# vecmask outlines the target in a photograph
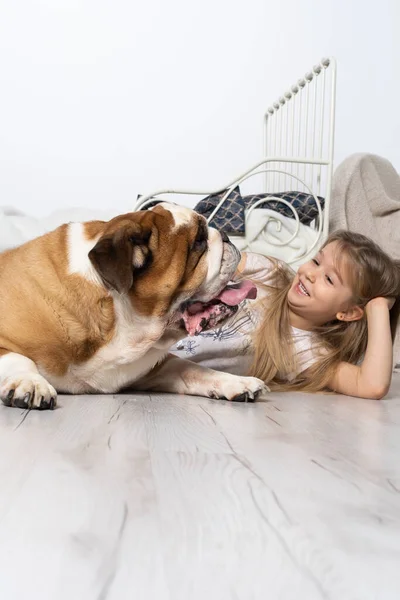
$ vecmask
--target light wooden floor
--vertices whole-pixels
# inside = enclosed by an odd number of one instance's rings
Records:
[[[400,376],[396,374],[389,398],[382,402],[323,396],[272,394],[268,402],[243,405],[197,398],[139,394],[120,396],[60,397],[60,408],[53,412],[36,412],[0,407],[0,600],[264,600],[293,599],[384,600],[400,598]]]

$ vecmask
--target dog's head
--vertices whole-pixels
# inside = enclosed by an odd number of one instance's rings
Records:
[[[227,236],[208,226],[205,219],[190,209],[173,204],[161,203],[152,209],[118,216],[107,223],[101,236],[88,256],[106,287],[120,294],[128,295],[135,312],[144,316],[166,317],[166,321],[183,323],[189,334],[199,333],[203,329],[214,326],[231,314],[245,297],[255,297],[254,287],[247,284],[226,288],[235,273],[241,254],[230,242]]]

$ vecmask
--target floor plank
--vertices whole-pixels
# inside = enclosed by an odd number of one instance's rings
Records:
[[[388,398],[380,402],[327,395],[271,394],[267,401],[254,404],[235,404],[199,398],[167,395],[61,396],[59,408],[52,412],[23,411],[0,406],[0,599],[5,600],[207,600],[298,599],[398,600],[400,589],[400,375],[396,375]]]

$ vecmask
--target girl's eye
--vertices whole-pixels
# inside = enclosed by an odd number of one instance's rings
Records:
[[[328,276],[326,276],[326,278],[329,284],[333,285],[333,280]]]
[[[313,260],[312,258],[312,262],[318,266],[319,266],[319,264],[318,260],[314,258]]]

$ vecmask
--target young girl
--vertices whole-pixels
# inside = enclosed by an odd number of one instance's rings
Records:
[[[315,392],[326,390],[359,397],[380,399],[387,394],[391,381],[393,357],[392,347],[400,310],[400,263],[393,260],[368,238],[362,235],[346,231],[337,231],[330,236],[316,256],[293,273],[287,265],[276,260],[252,253],[244,254],[238,269],[237,279],[250,278],[259,286],[258,300],[244,302],[237,313],[219,328],[179,342],[173,350],[174,354],[212,368],[240,375],[251,375],[262,379],[271,389]]]

